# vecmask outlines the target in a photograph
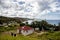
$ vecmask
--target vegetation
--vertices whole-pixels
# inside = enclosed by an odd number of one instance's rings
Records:
[[[0,24],[5,23],[7,23],[11,21],[15,21],[19,23],[23,22],[24,21],[29,19],[25,18],[15,18],[17,17],[13,18],[7,17],[0,16]]]
[[[16,26],[12,26],[6,27],[2,26],[1,28],[0,26],[0,32],[10,31],[11,30],[15,30],[16,28]]]
[[[30,34],[32,35],[24,36],[20,34],[16,34],[18,35],[16,37],[9,35],[11,34],[6,34],[2,33],[0,36],[0,40],[60,40],[60,31],[55,32],[57,31],[53,32],[55,33],[45,32],[44,33],[40,35],[39,33],[39,35],[36,33]]]
[[[16,28],[18,25],[19,24],[24,21],[29,19],[25,18],[13,18],[0,16],[0,32],[2,32],[12,30],[16,29]],[[4,25],[3,26],[3,24],[4,24]],[[1,27],[1,25],[2,25],[2,26]],[[5,27],[6,26],[8,27]]]
[[[25,19],[17,18],[10,18],[4,17],[0,17],[0,24],[7,23],[8,24],[7,25],[3,26],[0,26],[0,40],[60,40],[60,24],[59,22],[57,27],[54,23],[54,25],[50,24],[45,20],[38,21],[34,21],[30,24],[27,23],[29,22],[23,23],[21,22],[25,20]],[[15,37],[14,37],[9,34],[7,34],[3,33],[11,30],[16,30],[16,29],[18,26],[19,25],[17,25],[14,23],[12,24],[11,22],[11,26],[10,24],[9,26],[8,23],[11,21],[13,22],[13,21],[17,22],[17,24],[21,24],[19,26],[24,26],[24,25],[29,26],[34,28],[34,29],[38,27],[39,28],[39,32],[44,30],[45,31],[44,34],[40,35],[40,33],[38,34],[39,33],[34,33],[28,36],[24,36],[20,34],[16,34],[18,35]],[[27,20],[28,19],[26,19],[26,20]],[[5,27],[6,26],[8,27]],[[45,32],[46,32],[46,33],[45,34]],[[1,33],[2,33],[2,34],[1,35]]]
[[[24,23],[21,23],[20,26],[22,26],[26,25],[34,28],[34,30],[37,26],[40,30],[41,32],[43,28],[44,31],[50,31],[48,30],[57,31],[60,29],[60,22],[57,27],[54,23],[54,25],[48,23],[47,21],[43,20],[41,21],[34,21],[30,24],[29,25],[27,21],[24,25]]]

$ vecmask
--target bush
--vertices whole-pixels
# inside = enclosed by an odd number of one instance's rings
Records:
[[[48,32],[53,33],[55,31],[51,30],[48,30]]]

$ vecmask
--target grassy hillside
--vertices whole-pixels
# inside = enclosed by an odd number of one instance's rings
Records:
[[[60,31],[57,31],[52,33],[48,32],[47,32],[43,34],[39,35],[35,33],[32,34],[27,36],[24,36],[20,34],[16,34],[18,35],[15,37],[12,36],[8,34],[1,34],[0,36],[0,40],[60,40]]]

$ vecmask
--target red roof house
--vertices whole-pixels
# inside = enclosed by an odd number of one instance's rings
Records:
[[[27,26],[23,26],[19,28],[18,27],[17,33],[21,33],[25,36],[26,35],[28,35],[34,32],[34,29],[31,27]]]

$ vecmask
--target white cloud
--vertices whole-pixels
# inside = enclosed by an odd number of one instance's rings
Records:
[[[57,12],[55,11],[60,10],[60,7],[57,8],[57,7],[59,3],[54,0],[0,0],[0,15],[10,17],[22,17],[26,18],[24,17],[31,18],[39,18],[44,19],[46,18],[42,15],[45,15],[51,12],[52,11],[53,12]],[[22,1],[25,2],[23,5],[18,2],[21,2]],[[54,16],[49,16],[49,18],[46,19],[48,19],[53,17]],[[53,18],[56,19],[58,18]],[[42,18],[42,16],[43,16],[43,17]],[[47,17],[48,17],[48,16],[47,16]]]
[[[56,12],[58,10],[60,10],[60,6],[59,8],[57,7],[59,3],[57,2],[53,2],[55,3],[50,4],[51,9],[49,10],[53,10],[51,11]]]

